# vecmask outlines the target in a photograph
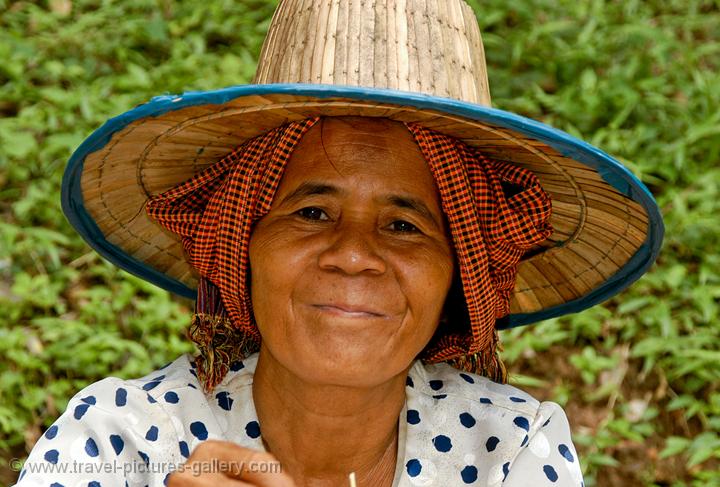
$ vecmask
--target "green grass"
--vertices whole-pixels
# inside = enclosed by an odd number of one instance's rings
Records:
[[[660,259],[651,272],[618,298],[577,315],[503,333],[506,361],[518,384],[565,406],[572,421],[588,485],[720,485],[720,324],[720,45],[720,2],[696,0],[471,0],[484,34],[494,106],[541,120],[597,145],[627,164],[655,193],[664,215],[667,233]],[[275,1],[61,0],[38,2],[0,0],[0,302],[3,318],[0,331],[0,463],[24,454],[80,387],[109,375],[140,376],[192,348],[183,337],[191,306],[105,263],[76,236],[60,212],[59,191],[63,168],[70,154],[100,123],[158,94],[208,89],[249,82]],[[14,473],[4,470],[0,481],[12,482]]]

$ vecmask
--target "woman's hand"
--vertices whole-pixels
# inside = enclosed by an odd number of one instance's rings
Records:
[[[170,475],[168,482],[168,487],[232,486],[236,487],[245,486],[268,487],[295,487],[295,483],[289,475],[282,472],[282,467],[278,461],[272,454],[249,449],[230,442],[212,440],[208,440],[196,447],[182,468]]]

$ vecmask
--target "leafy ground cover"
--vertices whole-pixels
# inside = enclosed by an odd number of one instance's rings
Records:
[[[665,217],[667,235],[659,261],[650,273],[619,297],[580,314],[503,333],[506,360],[515,382],[540,397],[563,403],[573,425],[588,485],[720,486],[720,324],[720,165],[720,2],[708,0],[471,0],[483,29],[495,106],[536,118],[600,146],[629,166],[656,194]],[[158,367],[191,348],[184,336],[191,305],[116,269],[99,258],[75,235],[59,210],[59,186],[65,162],[84,137],[107,119],[157,95],[249,83],[275,0],[209,0],[205,2],[158,0],[50,0],[37,2],[0,0],[0,335],[0,483],[12,483],[17,474],[8,468],[9,459],[23,456],[80,387],[109,375],[134,377]]]

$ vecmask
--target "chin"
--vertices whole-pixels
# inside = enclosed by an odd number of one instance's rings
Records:
[[[375,386],[388,381],[400,374],[404,375],[411,362],[412,358],[401,364],[397,357],[380,353],[378,347],[371,347],[355,348],[346,345],[342,347],[321,345],[314,345],[297,352],[296,359],[290,369],[305,381],[315,384],[362,387],[367,386]]]

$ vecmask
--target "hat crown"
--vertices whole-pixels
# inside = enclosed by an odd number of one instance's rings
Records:
[[[474,12],[463,0],[282,0],[272,20],[261,54],[254,82],[258,84],[291,83],[327,84],[389,89],[426,94],[490,106],[490,97],[484,51],[479,28]]]

